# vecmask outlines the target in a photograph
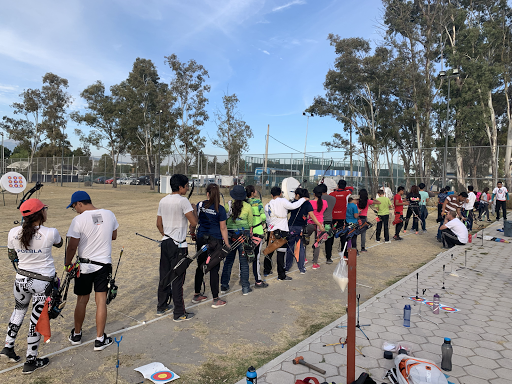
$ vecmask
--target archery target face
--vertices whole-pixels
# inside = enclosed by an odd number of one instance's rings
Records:
[[[442,310],[446,312],[458,312],[459,310],[455,308],[441,305],[440,308]]]
[[[16,172],[9,172],[4,174],[0,180],[0,186],[5,190],[11,193],[17,194],[23,192],[26,188],[27,184],[26,180],[24,176]]]
[[[155,382],[167,382],[170,380],[174,379],[175,377],[174,373],[170,371],[162,371],[154,373],[151,377],[151,380]]]
[[[420,297],[416,298],[417,297],[413,296],[408,298],[410,299],[410,300],[418,302],[425,302],[425,299]]]

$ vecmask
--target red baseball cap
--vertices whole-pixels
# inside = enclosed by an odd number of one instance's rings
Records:
[[[44,205],[39,199],[33,198],[27,200],[21,204],[20,209],[22,216],[29,216],[41,210],[48,205]]]

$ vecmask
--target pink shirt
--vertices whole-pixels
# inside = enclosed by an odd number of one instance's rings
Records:
[[[360,209],[359,215],[362,216],[367,216],[367,211],[368,213],[369,206],[373,204],[373,200],[368,199],[367,204],[366,208],[365,208],[361,210]]]
[[[323,215],[328,206],[328,204],[326,200],[322,200],[322,208],[319,213],[317,210],[317,200],[310,200],[310,202],[313,208],[313,212],[319,223],[323,224]],[[314,223],[309,217],[308,220],[308,224],[314,224]]]

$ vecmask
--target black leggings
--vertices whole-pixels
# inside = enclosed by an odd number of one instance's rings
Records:
[[[206,261],[208,256],[208,252],[203,252],[198,256],[197,261],[198,266],[196,268],[194,285],[196,294],[201,292],[202,285],[204,280],[203,265]],[[214,267],[209,271],[210,277],[210,288],[214,299],[218,298],[219,292],[219,273],[221,262]],[[204,245],[208,243],[204,237],[201,237],[196,239],[196,249],[197,251]],[[215,241],[219,242],[222,246],[222,241],[217,239],[210,238],[209,242]]]
[[[407,229],[409,220],[412,215],[413,217],[413,211],[414,213],[412,229],[413,230],[418,230],[418,219],[420,214],[419,209],[419,207],[413,207],[409,206],[407,212],[406,219],[405,217],[404,231],[408,230]]]

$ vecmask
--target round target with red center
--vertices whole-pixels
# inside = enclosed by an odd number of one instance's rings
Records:
[[[431,306],[432,306],[435,304],[431,301],[425,301],[424,304]]]
[[[418,302],[424,302],[425,300],[424,298],[412,296],[413,297],[409,297],[410,300]]]
[[[460,311],[456,308],[445,306],[440,306],[440,309],[447,312],[457,312]]]
[[[158,381],[162,381],[162,382],[170,380],[174,378],[174,374],[172,372],[168,371],[160,371],[155,373],[151,376],[151,380],[158,382]]]

